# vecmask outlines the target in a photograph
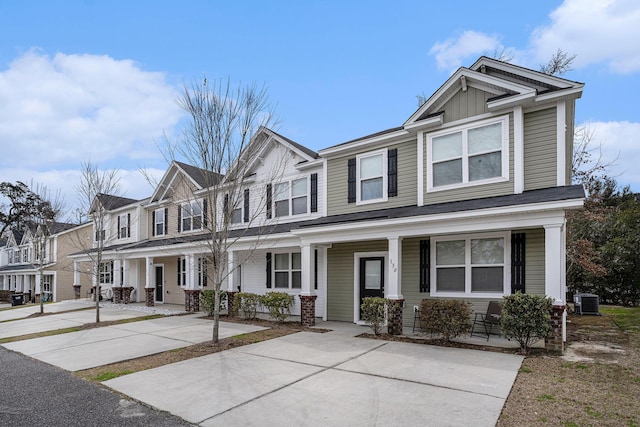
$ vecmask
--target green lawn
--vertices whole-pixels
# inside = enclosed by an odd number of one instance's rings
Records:
[[[615,323],[624,331],[634,335],[640,339],[640,307],[634,307],[602,306],[600,310],[603,314],[610,315]]]

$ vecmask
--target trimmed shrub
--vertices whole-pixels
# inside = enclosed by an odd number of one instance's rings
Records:
[[[520,352],[523,354],[528,354],[531,346],[541,339],[547,337],[551,331],[551,318],[550,313],[552,306],[552,299],[537,295],[525,294],[518,292],[516,294],[505,296],[502,309],[501,322],[502,333],[505,338],[516,340],[520,346]]]
[[[271,318],[276,321],[283,323],[290,314],[290,310],[294,303],[294,296],[283,292],[277,292],[271,291],[261,296],[260,301],[263,307],[267,309]]]
[[[260,296],[256,294],[243,292],[235,293],[234,300],[234,309],[238,312],[242,312],[243,317],[248,320],[254,320],[256,317],[258,308],[260,305]]]
[[[382,328],[384,325],[387,311],[388,299],[377,297],[364,297],[361,306],[361,317],[373,331],[375,335],[380,335]]]
[[[472,309],[470,303],[462,300],[425,299],[421,301],[420,310],[420,327],[424,332],[428,332],[433,335],[439,335],[447,341],[464,334],[470,333],[472,325],[471,320]]]
[[[205,289],[200,292],[200,305],[205,312],[210,316],[214,316],[215,296],[215,290],[211,289]],[[227,294],[225,290],[221,290],[220,299],[220,309],[222,310],[226,308],[227,304]]]

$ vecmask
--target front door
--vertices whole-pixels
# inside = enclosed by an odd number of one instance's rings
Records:
[[[155,302],[164,302],[163,298],[164,292],[163,288],[164,280],[164,265],[155,265]]]
[[[384,297],[384,257],[368,257],[364,258],[360,258],[360,305],[365,297]]]

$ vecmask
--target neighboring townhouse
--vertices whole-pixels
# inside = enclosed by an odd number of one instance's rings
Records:
[[[392,334],[413,323],[415,307],[425,298],[460,298],[472,303],[476,311],[484,311],[489,301],[520,291],[548,296],[565,303],[566,211],[581,208],[585,197],[583,187],[570,184],[575,102],[582,94],[583,84],[483,57],[468,68],[459,68],[403,125],[314,152],[264,127],[251,142],[252,153],[239,161],[251,165],[236,195],[224,192],[230,176],[214,176],[198,168],[174,161],[150,198],[109,209],[112,228],[118,216],[120,235],[125,224],[137,229],[120,242],[111,239],[105,249],[106,265],[103,283],[134,288],[138,302],[146,298],[147,304],[184,302],[187,310],[197,310],[197,293],[206,287],[206,268],[212,268],[206,256],[206,223],[210,215],[205,196],[216,188],[219,212],[233,205],[234,243],[225,260],[215,260],[215,268],[226,268],[230,275],[224,286],[231,296],[239,290],[249,292],[285,291],[297,296],[293,314],[301,314],[304,324],[313,324],[316,318],[360,323],[360,303],[365,296],[383,296],[392,300],[389,326]],[[74,259],[87,261],[80,253]]]
[[[0,253],[0,289],[17,293],[23,293],[25,302],[38,302],[42,293],[46,301],[60,301],[74,298],[73,290],[70,286],[73,272],[67,256],[70,252],[68,244],[69,237],[83,231],[90,232],[90,228],[64,223],[54,222],[47,225],[40,225],[32,229],[27,228],[22,232],[11,230],[6,233],[6,241]]]

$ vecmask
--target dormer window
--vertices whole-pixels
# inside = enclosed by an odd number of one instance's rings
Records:
[[[428,192],[473,185],[509,180],[508,152],[509,140],[508,115],[501,118],[486,120],[481,122],[436,132],[428,136],[427,143],[427,155],[428,161],[427,186]]]

